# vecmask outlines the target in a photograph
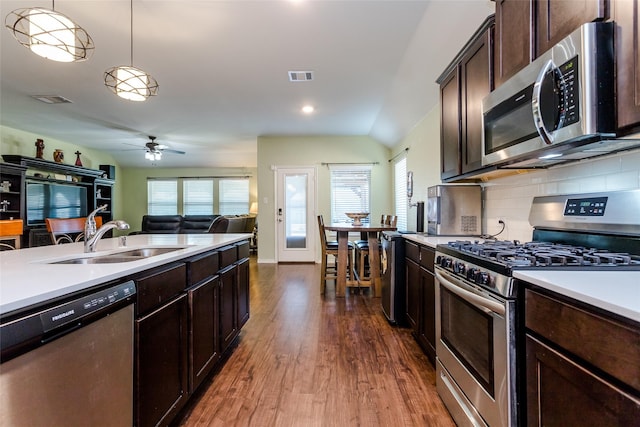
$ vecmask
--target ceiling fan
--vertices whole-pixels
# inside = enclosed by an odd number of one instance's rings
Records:
[[[180,150],[171,149],[164,145],[155,142],[156,138],[155,136],[148,136],[150,141],[146,143],[144,148],[140,148],[145,150],[145,158],[150,161],[161,160],[162,156],[164,152],[175,154],[185,154],[185,152]]]

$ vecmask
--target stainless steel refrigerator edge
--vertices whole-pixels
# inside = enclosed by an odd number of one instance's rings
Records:
[[[478,185],[437,185],[427,188],[427,220],[428,224],[427,231],[428,235],[461,235],[472,236],[481,234],[482,206],[482,188]]]

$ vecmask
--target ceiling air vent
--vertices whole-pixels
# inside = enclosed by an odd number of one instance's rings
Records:
[[[292,82],[298,82],[309,81],[313,80],[313,72],[311,71],[290,71],[288,72],[289,76],[289,80]]]
[[[72,103],[72,101],[68,99],[61,96],[53,95],[33,95],[32,98],[36,99],[42,102],[49,104],[55,104]]]

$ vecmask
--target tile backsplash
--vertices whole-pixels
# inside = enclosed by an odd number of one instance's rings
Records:
[[[505,229],[497,238],[510,240],[531,241],[533,229],[528,221],[529,210],[534,196],[623,190],[640,188],[640,150],[634,150],[600,158],[581,161],[548,169],[531,171],[517,175],[500,178],[484,183],[484,219],[483,230],[490,235],[498,233],[502,227],[498,222],[501,218],[505,223]]]

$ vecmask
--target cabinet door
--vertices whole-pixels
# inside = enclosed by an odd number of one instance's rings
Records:
[[[482,136],[483,132],[482,117],[482,99],[492,91],[492,64],[490,52],[492,28],[490,28],[469,47],[461,62],[461,92],[462,96],[461,107],[462,111],[461,134],[461,172],[465,173],[477,170],[482,167]]]
[[[135,414],[137,427],[154,426],[160,424],[167,425],[182,407],[187,399],[187,296],[184,294],[179,297],[136,321],[135,370]]]
[[[441,179],[446,179],[460,174],[460,119],[461,115],[460,94],[459,67],[455,67],[449,75],[444,79],[440,85],[441,125]]]
[[[570,1],[556,0],[539,0],[535,1],[537,12],[536,47],[535,58],[548,50],[583,24],[597,20],[603,20],[608,18],[607,11],[607,6],[608,0],[574,0]]]
[[[527,426],[627,426],[636,425],[640,419],[640,399],[623,391],[529,335],[526,336]]]
[[[236,336],[238,331],[237,324],[237,316],[236,301],[238,276],[237,271],[237,266],[234,264],[224,269],[219,272],[220,279],[219,302],[220,313],[219,320],[220,324],[219,328],[220,332],[220,350],[222,354],[229,346]]]
[[[421,300],[420,304],[418,328],[419,328],[418,340],[421,346],[427,355],[432,364],[435,366],[435,279],[433,274],[424,268],[420,268]]]
[[[494,47],[494,86],[498,87],[520,70],[530,63],[532,56],[533,25],[531,3],[530,1],[516,0],[496,0],[496,18]]]
[[[421,301],[420,296],[420,268],[418,264],[407,258],[406,261],[406,318],[417,337],[418,332],[417,328],[420,302]]]
[[[249,296],[250,289],[249,287],[250,283],[249,272],[249,259],[246,258],[238,262],[237,269],[238,273],[237,308],[238,330],[248,321],[250,315]]]
[[[189,383],[189,392],[193,392],[211,370],[219,358],[218,325],[218,276],[214,276],[197,286],[188,290],[189,312]]]
[[[640,35],[639,0],[618,0],[613,3],[613,17],[616,23],[615,38],[615,47],[617,67],[617,124],[618,128],[634,127],[640,124],[640,50],[638,42]]]

